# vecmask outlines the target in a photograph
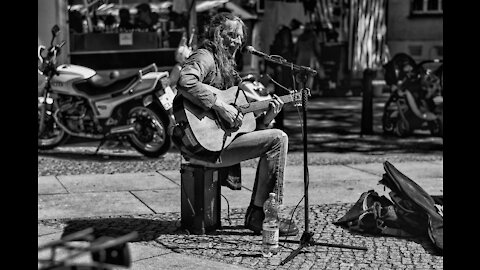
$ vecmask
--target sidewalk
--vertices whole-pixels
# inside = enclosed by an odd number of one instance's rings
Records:
[[[139,232],[139,240],[129,244],[132,256],[132,269],[330,269],[397,269],[401,266],[419,266],[423,269],[443,269],[443,257],[432,254],[428,239],[405,239],[360,235],[336,226],[330,223],[342,216],[364,191],[372,189],[388,197],[388,188],[385,192],[382,185],[376,185],[384,173],[383,164],[379,163],[309,166],[310,183],[309,187],[310,229],[314,234],[314,239],[324,242],[366,246],[369,251],[362,251],[320,246],[307,248],[285,266],[279,266],[279,262],[287,256],[298,244],[282,244],[281,253],[271,258],[264,258],[260,256],[261,236],[253,235],[243,228],[244,212],[249,203],[255,174],[255,168],[242,168],[242,191],[233,191],[222,186],[222,229],[212,234],[202,236],[186,234],[180,230],[180,170],[159,171],[148,173],[85,175],[38,176],[38,245],[57,239],[63,235],[91,227],[108,235],[119,236],[134,230]],[[396,168],[416,182],[432,195],[443,195],[443,161],[392,163]],[[284,204],[291,212],[303,197],[303,166],[288,166],[286,172]],[[294,212],[300,232],[304,232],[304,201]],[[290,239],[299,239],[300,235]]]

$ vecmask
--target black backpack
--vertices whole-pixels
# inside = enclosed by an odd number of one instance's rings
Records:
[[[391,200],[384,196],[380,196],[374,190],[370,190],[362,194],[359,199],[349,211],[333,224],[344,226],[352,230],[376,235],[380,234],[393,236],[406,237],[428,235],[433,243],[438,249],[443,250],[443,196],[431,196],[422,188],[417,184],[399,171],[390,163],[387,160],[384,164],[385,173],[379,182],[390,189],[389,195]]]

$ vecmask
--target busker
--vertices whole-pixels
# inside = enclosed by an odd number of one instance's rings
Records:
[[[226,123],[234,127],[240,127],[245,116],[237,110],[237,108],[218,98],[214,91],[209,90],[213,87],[221,91],[239,84],[241,80],[240,76],[236,70],[235,55],[246,39],[246,27],[240,18],[229,13],[219,13],[212,18],[201,43],[197,50],[193,52],[182,67],[178,81],[177,88],[181,97],[196,105],[201,109],[198,114],[208,111],[212,111]],[[259,157],[259,161],[256,173],[250,204],[247,209],[245,219],[245,227],[256,233],[261,233],[264,218],[263,205],[268,198],[270,192],[276,193],[279,204],[283,205],[283,192],[284,174],[288,149],[288,135],[281,130],[266,128],[269,124],[282,109],[284,102],[276,96],[270,101],[268,111],[255,114],[256,128],[253,132],[239,133],[234,139],[220,151],[218,161],[209,167],[228,167],[246,160]],[[288,215],[283,215],[282,206],[280,212],[280,222],[279,231],[281,236],[298,234],[298,229],[294,221],[289,219]],[[180,140],[180,144],[185,143]]]

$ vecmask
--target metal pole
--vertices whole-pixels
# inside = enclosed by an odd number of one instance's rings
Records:
[[[191,33],[196,32],[194,33],[198,32],[195,30],[197,26],[197,21],[196,4],[196,0],[192,0],[188,1],[189,3],[189,11],[188,9],[189,14],[188,24],[187,37],[190,37]],[[192,40],[192,42],[191,47],[192,45],[195,49],[197,44],[197,39],[196,35],[195,35]]]
[[[307,75],[305,81],[301,83],[302,98],[303,120],[303,151],[304,157],[303,161],[304,165],[304,191],[305,199],[304,197],[305,203],[305,232],[308,233],[309,231],[309,214],[308,189],[309,177],[308,172],[308,168],[307,145],[308,147],[307,138],[307,92],[306,94],[307,89],[303,88],[306,86],[306,80],[309,79]]]
[[[372,80],[376,72],[368,68],[364,70],[363,77],[363,88],[362,103],[361,126],[361,135],[369,135],[373,134],[373,91]]]

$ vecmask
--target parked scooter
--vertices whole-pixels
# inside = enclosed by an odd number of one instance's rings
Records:
[[[394,56],[394,58],[385,65],[385,77],[386,83],[391,87],[392,92],[385,105],[382,120],[383,129],[385,134],[393,134],[400,137],[404,137],[409,135],[415,130],[429,130],[433,136],[438,136],[443,137],[443,73],[443,67],[442,60],[431,60],[423,61],[417,64],[411,57],[402,53]],[[427,66],[433,63],[437,64],[437,68],[434,69]]]
[[[136,73],[122,78],[113,76],[109,78],[102,77],[93,70],[84,66],[63,64],[57,66],[57,57],[66,41],[53,45],[59,29],[56,24],[52,29],[51,47],[47,50],[44,46],[39,46],[38,55],[40,63],[39,70],[47,79],[42,95],[38,100],[38,149],[51,149],[62,144],[71,136],[101,140],[99,147],[108,139],[128,140],[131,146],[144,155],[150,157],[157,157],[168,151],[172,141],[167,131],[175,123],[171,109],[174,95],[169,85],[169,72],[159,72],[154,63],[140,70]]]

